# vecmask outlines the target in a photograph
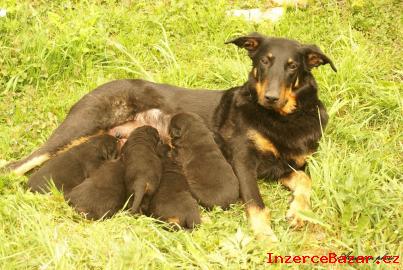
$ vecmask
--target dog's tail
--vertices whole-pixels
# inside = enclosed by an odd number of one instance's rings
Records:
[[[137,214],[140,213],[139,209],[145,193],[144,190],[141,190],[137,191],[137,189],[134,193],[134,198],[132,206],[130,210],[133,214]]]
[[[136,182],[133,186],[134,188],[133,197],[134,197],[132,206],[130,210],[133,213],[137,214],[143,212],[141,211],[140,210],[140,206],[141,206],[146,194],[152,193],[151,187],[149,183],[149,181],[144,181],[141,179],[136,179],[137,184],[136,186]],[[148,200],[147,203],[149,203]]]

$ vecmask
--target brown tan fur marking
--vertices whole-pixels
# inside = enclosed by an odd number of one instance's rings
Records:
[[[96,133],[97,134],[87,136],[85,137],[81,137],[77,139],[74,140],[65,146],[61,149],[57,151],[55,155],[57,155],[65,152],[76,146],[80,145],[86,142],[90,139],[94,137],[98,136],[106,132],[102,131],[100,131]]]
[[[294,85],[294,89],[297,89],[299,86],[299,78],[297,77],[295,82]]]
[[[267,208],[263,209],[261,209],[255,206],[249,206],[246,210],[252,230],[258,237],[268,237],[271,241],[275,242],[279,241],[271,228],[270,223],[270,216],[269,212]]]
[[[257,79],[257,68],[253,68],[252,73],[254,78]]]
[[[180,223],[180,221],[178,217],[169,217],[168,219],[167,217],[167,222],[170,223],[179,225]]]
[[[309,154],[292,155],[287,158],[293,160],[298,167],[302,167],[306,162],[307,157],[311,155],[311,153],[307,153]]]
[[[258,101],[260,104],[264,104],[265,100],[265,90],[267,87],[269,81],[267,80],[263,80],[265,81],[258,81],[256,84],[256,90],[258,98]]]
[[[35,157],[24,163],[20,166],[13,170],[13,172],[17,175],[21,176],[25,174],[27,172],[38,166],[42,165],[45,162],[51,158],[50,154],[48,153]]]
[[[281,90],[281,95],[280,100],[285,100],[285,105],[277,111],[281,114],[284,115],[286,115],[292,113],[296,108],[297,104],[297,100],[295,95],[292,91],[291,89],[287,88]]]
[[[149,183],[147,182],[145,186],[145,193],[147,193],[151,191],[151,188]]]
[[[310,209],[310,198],[312,190],[312,182],[309,176],[305,172],[301,171],[295,171],[286,177],[280,179],[280,183],[289,188],[293,193],[293,198],[286,216],[291,221],[291,225],[295,227],[301,227],[304,223],[304,219],[299,212],[302,211],[306,211]]]
[[[253,142],[258,150],[265,153],[271,153],[277,158],[279,157],[279,153],[277,149],[269,139],[265,138],[262,134],[255,130],[249,130],[247,133],[248,138]]]

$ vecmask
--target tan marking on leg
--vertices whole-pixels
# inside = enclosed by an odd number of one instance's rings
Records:
[[[278,240],[276,236],[271,228],[270,223],[270,216],[269,212],[267,208],[263,209],[260,208],[255,206],[249,206],[246,210],[252,230],[257,237],[262,237],[269,238],[272,242],[277,242]]]
[[[66,152],[72,148],[76,146],[80,145],[86,142],[90,139],[97,136],[101,135],[105,133],[104,131],[99,131],[95,134],[84,137],[81,137],[77,139],[74,140],[65,146],[61,149],[57,151],[56,155]]]
[[[256,83],[256,90],[258,98],[258,103],[260,104],[264,104],[265,100],[265,90],[267,86],[269,81],[267,80],[265,80],[261,82],[260,81]]]
[[[272,153],[277,159],[279,156],[279,152],[270,140],[266,138],[259,132],[255,130],[248,130],[247,135],[248,138],[252,141],[253,141],[257,149],[262,152],[267,153]]]
[[[310,209],[310,198],[312,190],[312,181],[306,173],[302,171],[291,172],[290,176],[280,179],[280,183],[289,188],[293,193],[293,199],[290,205],[290,207],[286,215],[287,218],[290,219],[291,225],[295,227],[299,227],[303,226],[305,220],[299,212],[302,211],[306,211]]]
[[[172,223],[178,225],[180,224],[180,221],[178,217],[169,217],[168,219],[167,217],[167,222],[170,223]]]
[[[17,175],[23,175],[27,172],[31,170],[35,167],[41,165],[46,161],[50,159],[50,154],[48,153],[41,155],[33,158],[26,162],[21,165],[13,170],[12,172],[16,174]]]

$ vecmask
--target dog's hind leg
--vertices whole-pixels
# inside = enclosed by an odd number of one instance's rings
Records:
[[[286,177],[280,179],[280,183],[289,188],[293,193],[293,198],[290,204],[290,207],[286,215],[287,219],[289,219],[291,223],[290,224],[295,227],[301,227],[304,223],[304,219],[300,212],[310,210],[310,198],[312,190],[312,182],[309,176],[305,172],[301,171],[295,171]]]
[[[109,97],[107,91],[102,92],[98,92],[94,94],[90,93],[85,96],[74,105],[69,112],[66,118],[43,145],[24,159],[7,164],[5,169],[20,175],[24,174],[37,166],[39,166],[50,158],[59,151],[64,149],[70,145],[76,145],[85,141],[89,137],[104,132],[108,129],[125,121],[134,114],[133,109],[126,104],[123,105],[125,109],[121,109],[119,103],[124,103],[127,99],[127,95],[114,91],[115,97]]]
[[[53,133],[45,143],[38,149],[25,158],[21,160],[6,165],[6,168],[19,175],[22,175],[45,162],[60,150],[64,148],[68,145],[76,145],[81,143],[86,140],[85,138],[98,132],[102,130],[101,129],[96,120],[96,115],[83,106],[82,102],[78,102],[72,109],[65,120],[62,123]]]

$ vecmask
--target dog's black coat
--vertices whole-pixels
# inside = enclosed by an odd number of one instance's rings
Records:
[[[133,202],[130,210],[134,213],[139,213],[140,207],[143,212],[147,210],[149,202],[159,185],[162,172],[162,164],[159,153],[160,138],[158,132],[155,128],[148,126],[144,126],[134,130],[130,135],[122,149],[122,156],[125,166],[125,180],[128,196],[133,196]]]
[[[99,168],[92,172],[91,177],[85,179],[82,183],[75,187],[68,193],[65,196],[69,203],[77,212],[85,214],[86,218],[94,220],[111,217],[123,207],[126,200],[126,190],[124,180],[125,169],[120,159],[115,160],[105,161]]]
[[[201,117],[195,114],[185,113],[179,113],[172,117],[169,129],[169,133],[172,139],[172,143],[174,147],[175,159],[182,164],[188,185],[192,194],[202,206],[209,208],[216,206],[220,206],[227,209],[231,203],[235,203],[239,198],[239,184],[231,166],[226,160],[215,141],[213,133],[207,127]]]
[[[36,172],[29,178],[28,185],[32,191],[41,192],[48,192],[49,180],[52,179],[56,187],[66,193],[83,181],[106,160],[116,158],[119,153],[118,141],[115,137],[107,135],[100,135],[89,139],[89,140],[79,145],[73,147],[58,155],[46,163]]]
[[[155,194],[151,200],[148,211],[148,215],[155,217],[168,222],[175,222],[184,229],[192,229],[197,225],[201,223],[199,208],[196,200],[192,196],[181,166],[171,158],[166,155],[163,159],[163,172],[160,184]]]
[[[266,37],[256,33],[240,37],[229,42],[247,50],[253,64],[247,81],[244,85],[232,88],[226,91],[192,90],[140,80],[120,80],[111,82],[101,86],[85,96],[73,106],[64,122],[59,126],[43,146],[26,158],[8,166],[16,171],[33,158],[54,153],[61,147],[80,137],[92,135],[100,131],[105,131],[128,121],[132,121],[137,113],[157,108],[166,114],[174,114],[180,112],[192,112],[202,117],[206,125],[213,131],[218,133],[225,143],[225,153],[231,153],[230,162],[239,181],[241,198],[249,206],[264,207],[256,180],[258,176],[276,179],[288,176],[293,169],[300,170],[304,168],[305,156],[313,153],[317,149],[322,130],[327,125],[327,112],[318,97],[317,85],[311,72],[312,68],[329,63],[335,71],[334,63],[314,45],[305,45],[292,40]]]

